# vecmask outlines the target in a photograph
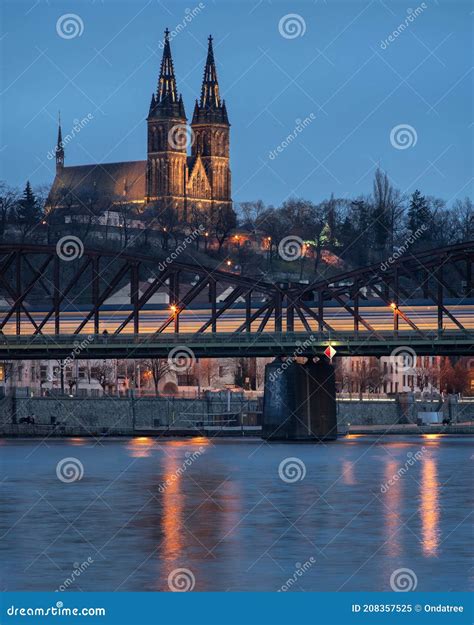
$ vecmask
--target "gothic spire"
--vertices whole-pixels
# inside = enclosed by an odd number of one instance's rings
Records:
[[[174,70],[169,39],[169,30],[165,29],[165,35],[162,60],[157,90],[157,103],[163,103],[167,98],[171,104],[178,100]]]
[[[203,78],[200,101],[196,103],[193,116],[193,124],[206,123],[215,123],[229,125],[226,108],[224,103],[220,98],[216,67],[213,48],[213,38],[209,35],[208,42],[208,49]]]
[[[58,118],[58,133],[56,151],[56,167],[57,171],[61,169],[64,165],[64,146],[62,138],[62,134],[61,123],[60,112]]]
[[[179,117],[185,117],[184,108],[181,97],[178,95],[171,51],[169,36],[170,32],[167,28],[164,33],[163,48],[163,53],[156,94],[152,99],[150,107],[150,116]]]
[[[203,79],[201,94],[200,106],[203,108],[219,108],[220,106],[219,88],[213,50],[212,38],[211,34],[208,39],[208,50]]]

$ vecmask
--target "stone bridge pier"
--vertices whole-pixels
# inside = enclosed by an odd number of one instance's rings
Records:
[[[334,367],[324,358],[314,362],[310,359],[304,365],[291,360],[284,361],[278,358],[274,362],[266,364],[262,429],[262,438],[270,440],[309,441],[325,441],[337,439],[336,391]]]

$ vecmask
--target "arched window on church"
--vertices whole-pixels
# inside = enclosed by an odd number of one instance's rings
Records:
[[[222,156],[224,152],[223,149],[224,139],[224,135],[223,131],[219,131],[217,134],[217,155]]]

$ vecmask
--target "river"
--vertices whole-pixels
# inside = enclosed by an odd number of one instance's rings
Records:
[[[390,591],[399,569],[409,569],[409,582],[421,591],[472,590],[471,532],[473,439],[438,435],[373,437],[351,435],[329,444],[264,443],[260,440],[195,438],[182,440],[128,439],[0,440],[1,496],[0,535],[1,584],[3,590],[162,591],[191,588],[197,591]]]

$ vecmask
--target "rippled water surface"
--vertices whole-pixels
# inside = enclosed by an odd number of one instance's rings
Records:
[[[299,444],[264,444],[259,440],[209,440],[201,438],[161,442],[146,438],[114,440],[71,439],[51,442],[0,440],[1,491],[0,542],[1,580],[3,590],[129,590],[169,590],[168,576],[183,567],[197,590],[374,590],[390,590],[390,577],[398,568],[410,568],[421,591],[472,589],[471,530],[472,439],[437,436],[371,438],[353,435],[327,445]]]

